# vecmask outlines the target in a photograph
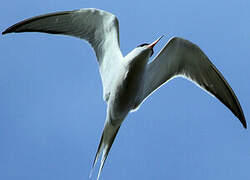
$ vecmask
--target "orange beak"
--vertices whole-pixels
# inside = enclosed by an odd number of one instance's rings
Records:
[[[159,41],[164,35],[163,35],[160,37],[155,41],[149,45],[148,44],[148,48],[154,49],[153,48]]]

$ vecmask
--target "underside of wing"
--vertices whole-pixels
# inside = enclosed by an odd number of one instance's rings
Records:
[[[94,49],[97,57],[100,68],[104,91],[104,96],[108,93],[111,82],[111,80],[105,77],[112,77],[115,68],[110,68],[116,65],[122,57],[119,45],[119,26],[117,18],[112,14],[105,11],[91,8],[89,9],[83,9],[71,11],[58,12],[37,16],[20,22],[6,29],[2,34],[12,33],[13,32],[17,33],[22,32],[41,32],[53,34],[60,34],[72,36],[87,40],[91,45]]]
[[[183,76],[191,80],[205,90],[217,98],[232,111],[232,112],[241,122],[246,129],[247,126],[243,112],[239,102],[235,94],[223,76],[211,62],[198,46],[186,40],[179,38],[174,38],[170,39],[170,40],[152,62],[147,67],[144,89],[144,94],[140,101],[142,101],[163,84],[169,80],[175,77],[179,76]]]

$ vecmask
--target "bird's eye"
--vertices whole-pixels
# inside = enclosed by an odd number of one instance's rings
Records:
[[[137,46],[138,47],[142,47],[146,45],[150,45],[148,43],[144,43]]]

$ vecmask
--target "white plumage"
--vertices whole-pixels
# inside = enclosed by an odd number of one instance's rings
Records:
[[[154,45],[159,41],[161,37],[151,44],[143,44],[137,47],[124,57],[120,51],[119,38],[119,26],[117,18],[111,13],[101,10],[90,8],[71,11],[58,12],[39,16],[25,20],[14,25],[5,30],[2,34],[17,32],[42,32],[54,34],[62,34],[77,37],[88,41],[95,51],[99,65],[99,68],[103,86],[103,97],[107,104],[107,114],[103,132],[94,161],[91,174],[101,152],[102,152],[101,163],[97,179],[99,179],[102,169],[110,149],[122,123],[128,113],[139,107],[144,100],[159,87],[174,77],[183,76],[192,81],[218,99],[231,110],[234,115],[239,119],[245,128],[247,127],[244,115],[238,100],[233,91],[222,75],[210,61],[198,46],[184,39],[175,37],[170,39],[166,45],[149,64],[148,61],[152,54]]]

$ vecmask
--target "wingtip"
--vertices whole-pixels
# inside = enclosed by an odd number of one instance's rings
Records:
[[[12,30],[11,32],[11,28],[8,28],[2,32],[2,36],[3,35],[13,32]]]
[[[245,129],[247,129],[247,124],[245,120],[245,118],[243,122],[242,120],[242,124]]]
[[[247,129],[247,124],[244,114],[242,113],[240,118],[239,116],[239,119],[245,129]]]
[[[8,33],[6,30],[2,32],[2,35],[4,35]]]

